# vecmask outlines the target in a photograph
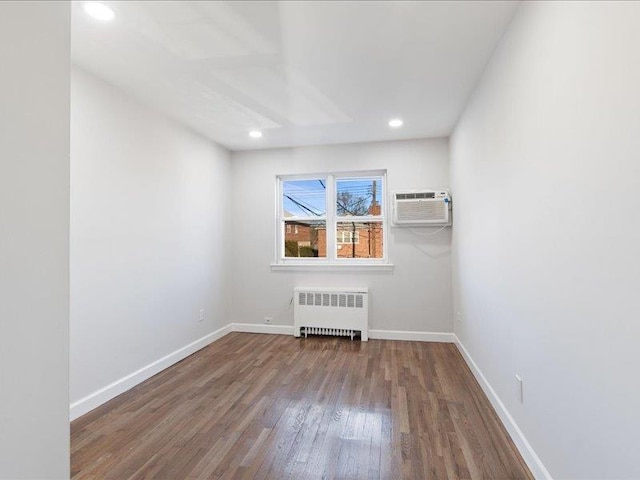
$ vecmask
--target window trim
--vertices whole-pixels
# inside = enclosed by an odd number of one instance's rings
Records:
[[[388,242],[389,228],[387,170],[377,170],[338,172],[330,172],[310,174],[276,175],[276,191],[275,214],[276,224],[274,248],[274,261],[271,265],[273,271],[293,267],[298,270],[315,269],[319,267],[323,269],[331,269],[345,267],[358,269],[370,267],[393,267],[388,258]],[[382,223],[383,235],[382,258],[337,258],[337,224],[345,222],[361,222],[376,221]],[[352,216],[341,216],[337,214],[336,201],[337,196],[336,189],[338,180],[351,179],[364,180],[382,178],[382,206],[380,215]],[[284,217],[283,195],[283,185],[284,181],[311,180],[325,180],[326,189],[325,206],[325,215],[312,217],[298,216]],[[284,257],[285,221],[324,221],[326,228],[326,257]]]

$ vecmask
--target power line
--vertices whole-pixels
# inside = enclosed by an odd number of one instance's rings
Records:
[[[304,201],[298,197],[297,196],[294,200],[296,201],[305,207],[310,210],[314,210],[316,211],[315,215],[322,215],[324,214],[323,209],[309,202],[305,201]],[[291,198],[293,197],[288,197]]]
[[[307,211],[313,215],[317,216],[321,216],[320,215],[296,200],[290,196],[289,195],[285,195],[285,197],[291,201],[296,205],[303,211]]]

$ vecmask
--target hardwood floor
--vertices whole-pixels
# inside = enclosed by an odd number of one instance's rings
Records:
[[[360,343],[338,338],[296,339],[290,336],[232,333],[72,423],[72,479],[286,479],[529,479],[533,478],[454,344],[372,340]]]

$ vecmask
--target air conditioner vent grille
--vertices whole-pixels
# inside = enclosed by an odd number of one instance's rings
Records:
[[[415,199],[430,199],[435,198],[435,192],[413,192],[409,193],[396,193],[396,199],[400,200]]]
[[[412,202],[407,202],[399,203],[397,207],[397,220],[402,221],[430,221],[446,219],[447,208],[448,208],[447,204],[441,201],[416,201]]]

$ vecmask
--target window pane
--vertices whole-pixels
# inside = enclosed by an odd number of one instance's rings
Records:
[[[293,216],[300,217],[320,217],[326,215],[326,187],[324,179],[316,179],[312,180],[305,180],[283,181],[282,186],[284,218]]]
[[[383,226],[382,222],[337,222],[337,258],[383,258]]]
[[[299,257],[322,257],[326,258],[326,223],[323,221],[285,221],[285,236],[284,255],[286,258]]]
[[[336,210],[338,216],[346,216],[381,215],[382,202],[384,197],[382,189],[382,178],[376,178],[374,179],[344,179],[336,181]]]

